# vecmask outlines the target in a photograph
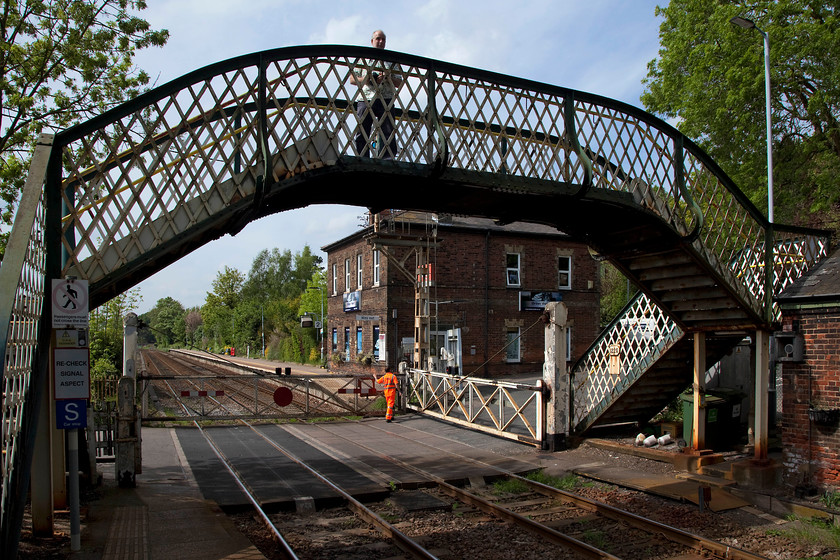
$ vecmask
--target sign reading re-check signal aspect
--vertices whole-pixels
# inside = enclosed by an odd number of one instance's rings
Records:
[[[56,348],[54,354],[55,400],[78,399],[90,399],[89,362],[89,348],[72,348],[62,349]]]
[[[52,304],[53,328],[59,328],[68,326],[79,327],[88,327],[89,302],[88,297],[88,280],[67,279],[63,280],[52,279]]]

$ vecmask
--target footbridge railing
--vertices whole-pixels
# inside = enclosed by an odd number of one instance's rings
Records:
[[[273,50],[228,60],[188,74],[86,123],[59,134],[49,182],[62,210],[60,242],[67,256],[60,273],[90,280],[93,306],[148,272],[150,260],[164,266],[197,244],[174,246],[188,231],[205,243],[273,210],[268,203],[283,197],[284,187],[305,172],[315,172],[360,155],[354,136],[361,121],[353,106],[360,89],[348,80],[353,69],[383,62],[398,64],[401,83],[396,98],[388,101],[396,121],[393,161],[431,172],[460,171],[462,180],[483,180],[489,189],[505,189],[523,194],[553,192],[585,197],[595,192],[624,193],[635,207],[650,211],[687,239],[697,238],[708,261],[759,309],[763,306],[765,247],[779,244],[764,217],[698,147],[666,123],[634,107],[607,98],[522,79],[383,50],[337,46],[313,46]],[[352,194],[312,194],[312,201],[353,200]],[[800,273],[797,262],[779,262],[781,276]],[[729,265],[740,258],[744,265],[733,273]]]
[[[44,289],[52,279],[70,276],[89,281],[90,307],[94,308],[202,245],[267,214],[320,202],[435,210],[436,201],[407,198],[398,188],[379,191],[361,182],[342,184],[339,173],[358,170],[446,180],[449,189],[469,184],[484,193],[459,206],[458,198],[445,211],[548,223],[572,233],[591,237],[595,249],[608,254],[587,228],[605,227],[594,222],[562,223],[552,204],[513,204],[515,197],[554,197],[568,209],[581,201],[626,208],[637,216],[652,217],[689,244],[706,269],[756,315],[772,318],[771,295],[812,265],[827,248],[827,237],[815,232],[789,232],[770,224],[703,151],[665,122],[630,105],[583,92],[405,54],[362,47],[307,45],[255,53],[208,66],[154,89],[98,117],[42,141],[50,164],[34,163],[2,267],[3,286],[17,286],[14,296],[3,298],[4,354],[2,537],[22,510],[18,490],[10,480],[25,480],[28,453],[22,446],[31,439],[33,405],[46,383],[50,305]],[[393,138],[384,139],[391,160],[362,157],[354,139],[360,123],[371,115],[354,111],[359,88],[348,80],[355,67],[371,70],[381,62],[399,64],[400,83],[396,97],[385,101],[397,121]],[[294,190],[311,178],[331,176],[334,180],[316,189]],[[362,138],[370,143],[382,133],[381,119],[375,132]],[[482,206],[484,199],[498,201],[495,207]]]

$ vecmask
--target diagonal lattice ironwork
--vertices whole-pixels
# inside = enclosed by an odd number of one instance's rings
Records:
[[[27,179],[0,269],[0,339],[4,356],[2,382],[2,436],[2,452],[0,456],[0,467],[2,471],[2,500],[0,504],[0,537],[5,546],[16,546],[19,534],[19,521],[22,517],[27,495],[25,490],[32,453],[32,447],[29,438],[36,423],[36,412],[43,393],[48,387],[44,379],[49,347],[42,341],[50,339],[44,317],[49,292],[46,283],[47,276],[46,241],[44,233],[47,222],[45,197],[42,189],[52,142],[52,135],[42,135],[38,140]]]
[[[663,311],[643,294],[639,294],[600,336],[574,367],[574,400],[573,422],[576,426],[589,424],[619,395],[641,375],[685,334]]]
[[[294,186],[329,173],[402,173],[403,178],[445,179],[450,188],[473,188],[472,204],[447,209],[467,214],[504,208],[512,218],[551,221],[561,210],[599,201],[654,222],[682,251],[683,262],[720,289],[725,309],[698,328],[714,328],[714,322],[730,314],[740,326],[766,324],[779,315],[770,297],[814,265],[827,252],[828,236],[823,232],[771,225],[704,152],[668,124],[632,106],[590,94],[419,57],[361,47],[306,46],[255,53],[208,66],[155,89],[99,117],[55,135],[47,176],[35,179],[35,209],[12,233],[33,242],[15,255],[7,251],[2,271],[18,289],[4,313],[14,337],[6,337],[4,372],[4,465],[2,525],[5,534],[11,499],[9,480],[22,464],[18,445],[26,429],[27,405],[39,378],[32,374],[46,343],[39,322],[44,302],[44,287],[50,279],[71,276],[90,281],[90,306],[95,307],[201,245],[269,213],[311,203],[339,200],[348,203],[366,195],[363,188],[349,196],[325,180],[301,198],[284,199]],[[380,100],[389,108],[396,125],[393,134],[386,134],[386,119],[356,105],[360,89],[348,79],[355,68],[374,68],[382,63],[394,64],[401,81],[396,97]],[[666,317],[656,334],[673,332],[674,309],[628,256],[638,246],[609,254],[618,235],[595,246],[650,293],[649,309]],[[587,371],[593,385],[591,407],[615,387]],[[700,324],[691,312],[679,316],[679,328]],[[589,362],[593,372],[603,368],[603,352],[597,350]],[[369,197],[385,207],[400,192]],[[521,206],[511,197],[520,195],[533,203]],[[497,201],[497,207],[479,207],[483,200]],[[576,233],[587,235],[592,224],[586,223]],[[373,128],[361,130],[363,121],[372,120]],[[360,157],[371,147],[374,158]]]
[[[541,384],[531,385],[460,376],[443,373],[407,368],[405,377],[407,408],[503,437],[537,445],[541,444],[545,427],[543,416],[544,405]]]

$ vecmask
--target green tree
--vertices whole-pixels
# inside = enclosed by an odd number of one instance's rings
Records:
[[[225,266],[223,270],[217,273],[216,278],[212,281],[213,294],[219,298],[221,304],[230,309],[234,309],[241,299],[241,293],[245,278],[243,274],[237,269]]]
[[[716,0],[671,0],[665,8],[656,8],[656,15],[661,16],[659,57],[649,63],[642,102],[647,109],[675,121],[677,128],[700,144],[760,209],[767,209],[767,187],[763,37],[756,31],[735,26],[729,21],[736,16],[748,18],[769,35],[771,43],[771,70],[774,162],[774,206],[776,221],[838,230],[840,195],[840,81],[836,78],[840,62],[840,22],[837,3],[795,0],[720,2]]]
[[[138,94],[149,82],[149,75],[135,66],[132,61],[137,50],[153,46],[163,46],[168,39],[168,30],[151,30],[149,23],[130,12],[146,9],[145,0],[5,0],[0,20],[0,142],[0,225],[11,223],[17,201],[27,173],[32,148],[39,132],[60,130],[101,113],[121,102]],[[5,236],[0,241],[0,258],[4,252],[6,241]]]
[[[602,292],[600,305],[601,311],[601,315],[600,319],[602,327],[608,325],[618,314],[636,293],[637,291],[636,287],[630,283],[624,275],[607,261],[601,262],[601,282]]]
[[[307,284],[306,289],[301,296],[298,311],[299,316],[306,314],[317,316],[322,323],[321,329],[312,329],[304,330],[304,350],[307,361],[312,361],[309,356],[316,356],[319,360],[321,356],[321,338],[326,331],[326,318],[320,315],[327,313],[327,300],[326,275],[324,270],[320,269],[313,273]]]
[[[167,347],[184,344],[186,331],[185,322],[186,312],[181,303],[169,296],[158,300],[155,306],[146,316],[149,326],[155,336],[157,345],[161,347]]]
[[[204,329],[205,335],[217,349],[235,344],[235,311],[242,298],[242,288],[245,281],[244,275],[237,269],[225,266],[223,270],[219,271],[212,283],[213,292],[208,292],[204,304],[201,309],[201,313],[204,323]]]
[[[242,303],[248,302],[251,329],[255,346],[262,345],[260,329],[265,328],[269,358],[286,361],[300,361],[308,358],[317,342],[314,331],[301,329],[299,323],[302,301],[312,295],[306,293],[307,286],[314,274],[321,273],[322,258],[313,254],[306,245],[299,253],[293,254],[288,250],[281,251],[277,248],[261,251],[254,259],[251,269],[242,289]]]
[[[202,343],[201,338],[201,328],[203,324],[203,320],[199,308],[191,308],[186,314],[184,318],[185,328],[185,333],[188,343],[192,346],[197,346]]]
[[[124,319],[127,314],[136,310],[142,301],[139,288],[135,288],[112,299],[91,311],[89,317],[89,334],[90,362],[96,366],[99,371],[122,372],[123,354]]]

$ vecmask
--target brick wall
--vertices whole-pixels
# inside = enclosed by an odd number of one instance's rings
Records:
[[[840,307],[822,307],[782,311],[785,321],[791,324],[793,329],[803,335],[804,357],[802,363],[782,362],[782,439],[785,482],[793,486],[803,483],[812,483],[825,488],[840,489],[840,427],[835,423],[825,425],[810,420],[808,411],[811,404],[832,409],[840,409]]]
[[[590,255],[586,246],[561,236],[527,235],[498,231],[440,227],[438,234],[439,248],[431,253],[430,261],[435,266],[436,284],[430,291],[430,300],[439,302],[435,322],[435,305],[431,306],[432,329],[461,328],[463,374],[495,377],[523,373],[541,373],[544,354],[544,327],[539,321],[540,311],[520,311],[519,291],[543,292],[560,292],[569,312],[569,323],[572,329],[572,361],[583,353],[598,334],[600,284],[599,265]],[[335,369],[350,372],[380,371],[385,369],[385,363],[366,366],[358,363],[355,339],[356,328],[362,327],[363,336],[362,354],[370,352],[374,325],[386,336],[389,366],[394,368],[404,357],[397,349],[401,340],[414,335],[414,291],[408,279],[382,254],[380,262],[381,279],[379,288],[372,285],[372,249],[359,234],[328,248],[328,353],[332,354],[331,335],[333,327],[338,329],[338,352],[344,352],[344,329],[348,328],[351,336],[350,357]],[[351,290],[356,290],[356,267],[358,254],[362,255],[363,277],[360,312],[343,312],[342,297],[345,288],[345,259],[351,259]],[[520,254],[520,287],[508,287],[506,280],[506,256],[510,251]],[[514,363],[508,362],[504,348],[507,341],[507,331],[517,327],[520,332],[520,360]],[[572,259],[571,289],[558,289],[558,255]],[[332,296],[332,266],[335,262],[338,273],[338,295]],[[410,249],[393,247],[392,251],[401,259]],[[409,271],[415,270],[414,258],[409,256],[404,265]]]

